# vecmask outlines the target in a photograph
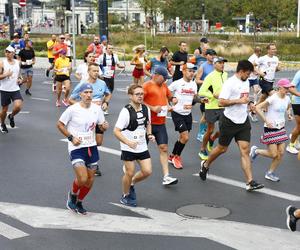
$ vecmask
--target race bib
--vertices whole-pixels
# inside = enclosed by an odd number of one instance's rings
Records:
[[[94,144],[95,138],[94,140],[94,135],[93,131],[89,131],[87,132],[80,132],[78,133],[78,137],[81,141],[81,145],[86,146],[92,146]]]
[[[247,97],[249,97],[249,92],[244,92],[240,94],[240,98]]]
[[[106,75],[109,77],[112,77],[114,74],[114,70],[107,69],[106,71]]]
[[[284,127],[285,125],[285,120],[283,119],[277,119],[279,120],[275,120],[273,124],[274,128],[280,129]]]
[[[162,106],[161,109],[162,107],[161,111],[156,115],[159,117],[166,117],[167,116],[168,108],[167,106]]]
[[[68,73],[69,71],[70,70],[66,67],[61,69],[63,70],[60,72],[64,73]]]
[[[33,61],[31,60],[26,60],[26,65],[32,65]]]
[[[140,129],[136,129],[138,130],[134,131],[133,138],[133,140],[139,144],[143,144],[145,141],[145,130]]]

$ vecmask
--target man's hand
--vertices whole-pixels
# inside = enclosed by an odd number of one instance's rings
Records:
[[[127,144],[130,148],[135,149],[136,149],[136,148],[138,144],[137,142],[133,141],[128,141]]]
[[[98,125],[100,129],[104,132],[105,131],[109,128],[109,123],[106,121],[102,122],[104,123]]]
[[[79,138],[75,137],[73,137],[72,142],[73,145],[76,146],[80,145],[81,141]]]
[[[152,109],[153,112],[157,113],[161,112],[162,108],[161,106],[153,106]]]

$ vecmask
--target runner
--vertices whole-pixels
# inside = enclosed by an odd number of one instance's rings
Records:
[[[106,110],[107,108],[112,95],[111,94],[105,82],[99,79],[98,78],[100,69],[98,65],[95,63],[91,63],[88,67],[88,76],[87,80],[83,79],[79,84],[78,83],[72,92],[72,93],[70,97],[69,102],[71,105],[76,103],[76,102],[80,101],[80,86],[87,83],[92,85],[93,89],[93,93],[92,102],[100,106],[102,110]],[[98,129],[96,126],[96,141],[98,146],[102,145],[103,141],[103,131]],[[100,166],[98,164],[95,174],[97,176],[101,176],[102,174],[100,170]]]
[[[146,62],[147,64],[147,59],[145,56],[145,46],[141,44],[133,48],[133,51],[136,53],[131,61],[131,65],[135,65],[134,69],[132,73],[133,78],[133,82],[142,86],[144,82],[144,69]]]
[[[297,154],[299,151],[300,147],[298,137],[299,139],[300,131],[300,69],[295,75],[292,81],[292,85],[293,84],[295,88],[289,88],[289,92],[293,94],[292,99],[292,107],[296,123],[296,125],[292,131],[291,135],[290,142],[286,148],[287,151],[292,154]]]
[[[300,209],[290,205],[286,209],[287,220],[286,218],[287,227],[293,232],[296,231],[296,226],[297,222],[300,218]]]
[[[202,64],[207,61],[206,55],[208,54],[206,53],[207,49],[209,49],[208,39],[206,37],[202,37],[200,40],[200,45],[194,52],[194,56],[196,61],[197,69],[199,69]]]
[[[251,134],[250,135],[251,127],[247,112],[247,105],[249,102],[249,85],[248,78],[254,69],[252,64],[247,60],[243,60],[238,62],[236,73],[225,82],[219,95],[219,105],[225,107],[224,112],[220,119],[220,134],[219,143],[211,152],[207,160],[203,160],[201,163],[201,168],[199,174],[200,178],[205,182],[207,175],[211,163],[217,159],[222,154],[226,152],[231,141],[234,137],[240,149],[242,169],[244,173],[246,181],[246,190],[251,191],[262,188],[265,186],[253,180],[252,174],[251,163],[249,153],[249,146]],[[250,103],[250,108],[254,110],[254,105]]]
[[[5,57],[0,63],[0,81],[1,103],[2,108],[0,117],[1,119],[1,133],[8,133],[8,130],[6,126],[5,121],[7,114],[8,108],[11,102],[13,102],[13,106],[12,113],[7,116],[9,120],[11,128],[15,128],[15,123],[14,118],[20,111],[23,104],[23,100],[20,91],[19,84],[23,81],[19,77],[20,72],[20,68],[18,60],[14,59],[15,51],[14,47],[8,46],[5,51]]]
[[[169,51],[167,47],[163,47],[160,49],[160,53],[155,57],[150,59],[147,63],[145,67],[145,75],[151,77],[157,67],[162,66],[166,68],[171,76],[173,73],[172,65],[168,62]]]
[[[177,169],[182,169],[183,167],[181,156],[181,154],[185,146],[189,139],[189,133],[192,128],[192,106],[194,98],[197,94],[197,85],[193,79],[197,67],[193,63],[188,63],[184,65],[182,70],[183,74],[183,78],[175,81],[168,87],[170,91],[174,93],[172,102],[176,105],[172,107],[172,113],[171,111],[172,118],[175,128],[175,130],[179,132],[179,138],[176,142],[173,149],[172,153],[167,160]]]
[[[203,82],[207,75],[211,73],[214,69],[214,65],[213,60],[217,55],[216,51],[212,49],[207,49],[206,52],[206,59],[207,61],[203,63],[197,71],[197,73],[195,79],[197,86],[198,92]],[[205,103],[201,101],[200,106],[200,110],[202,115],[200,119],[199,130],[198,129],[197,140],[201,141],[202,143],[203,139],[205,133],[207,129],[207,124],[205,118]]]
[[[56,38],[57,39],[56,35],[52,35],[50,40],[47,42],[47,55],[50,65],[50,67],[46,69],[46,77],[50,77],[49,76],[50,71],[54,68],[54,60],[53,49],[57,44]]]
[[[216,57],[213,59],[214,67],[214,71],[209,74],[205,77],[204,81],[198,93],[199,96],[204,97],[208,99],[207,103],[205,103],[205,120],[207,124],[207,130],[204,135],[203,142],[200,148],[199,157],[204,160],[208,160],[208,154],[207,149],[209,152],[212,150],[214,142],[220,135],[219,131],[214,133],[215,128],[215,124],[220,118],[223,113],[224,108],[219,106],[218,100],[224,81],[226,81],[228,77],[227,72],[224,72],[224,63],[228,61],[222,57]]]
[[[163,67],[157,67],[153,75],[151,80],[144,83],[143,87],[144,91],[144,103],[150,108],[151,112],[151,117],[152,133],[155,137],[159,149],[160,157],[160,161],[162,166],[163,178],[162,185],[170,185],[175,184],[178,182],[177,178],[173,178],[169,173],[168,160],[168,136],[165,124],[166,120],[166,116],[168,111],[168,100],[172,100],[172,96],[170,91],[165,83],[169,76],[167,70]]]
[[[70,74],[71,68],[71,64],[69,60],[70,59],[66,57],[66,50],[60,50],[59,55],[60,53],[60,57],[57,59],[55,61],[54,71],[56,75],[55,77],[55,81],[57,86],[57,91],[56,89],[57,94],[56,107],[60,107],[61,106],[60,101],[60,99],[62,91],[62,87],[64,84],[65,88],[64,99],[63,98],[62,102],[66,107],[69,106],[68,98],[71,87]]]
[[[10,44],[10,46],[14,48],[15,50],[15,57],[13,58],[17,59],[17,57],[21,49],[20,38],[19,34],[18,33],[14,33],[13,38],[13,39]]]
[[[78,80],[83,81],[87,81],[89,77],[88,68],[88,66],[95,63],[95,57],[93,53],[91,52],[85,52],[84,57],[84,63],[83,63],[79,65],[78,66],[75,73],[75,78]],[[103,74],[101,69],[99,66],[99,72],[98,79]]]
[[[179,51],[177,51],[174,53],[170,62],[174,67],[175,65],[175,71],[173,77],[173,81],[180,79],[183,77],[182,70],[182,66],[187,63],[188,59],[187,46],[186,42],[182,41],[179,44]]]
[[[111,93],[112,94],[114,90],[114,82],[116,66],[119,68],[123,69],[126,67],[123,65],[121,65],[119,60],[117,54],[113,54],[113,49],[114,49],[113,45],[109,44],[108,43],[106,50],[106,52],[102,54],[96,62],[98,64],[99,64],[101,69],[103,73],[103,78],[105,82]]]
[[[67,46],[67,50],[66,57],[69,58],[70,62],[72,62],[72,49],[73,47],[72,42],[70,38],[70,34],[69,33],[65,33],[65,38],[64,42]]]
[[[99,57],[103,52],[103,48],[101,44],[100,45],[100,41],[99,36],[95,36],[94,39],[93,43],[90,44],[87,49],[86,52],[90,52],[94,54],[95,58],[95,59],[99,58]]]
[[[152,166],[147,144],[147,139],[154,142],[155,138],[151,133],[151,129],[150,112],[146,105],[143,104],[143,88],[139,85],[131,85],[128,89],[128,93],[130,100],[130,104],[128,104],[122,109],[120,113],[114,129],[114,134],[120,142],[121,150],[121,159],[124,163],[124,175],[122,179],[122,183],[123,195],[120,200],[122,204],[130,206],[137,206],[137,200],[134,185],[139,182],[144,180],[152,174]],[[141,170],[135,173],[135,160],[139,165]]]
[[[270,43],[267,47],[267,55],[263,56],[258,59],[257,63],[253,63],[255,64],[253,65],[258,67],[258,73],[260,76],[259,84],[262,90],[262,94],[259,99],[258,104],[262,102],[269,96],[273,94],[273,84],[275,80],[275,72],[279,71],[280,70],[278,57],[276,56],[277,50],[276,46],[274,43]]]
[[[258,99],[258,94],[260,90],[259,83],[257,67],[256,65],[258,64],[258,60],[260,56],[262,51],[260,47],[255,47],[254,52],[248,59],[254,66],[254,71],[250,76],[248,80],[249,80],[250,88],[250,92],[252,89],[253,93],[253,101],[255,105]],[[253,122],[257,122],[258,120],[255,112],[249,112],[249,115],[251,119]]]
[[[21,72],[23,80],[23,83],[26,83],[26,87],[25,94],[30,96],[32,95],[30,91],[31,85],[32,87],[33,71],[33,66],[35,63],[36,62],[35,57],[35,52],[33,48],[32,47],[32,43],[28,40],[26,40],[25,43],[25,48],[20,51],[18,56],[21,64]]]
[[[83,215],[87,213],[86,209],[82,207],[82,202],[92,187],[94,180],[95,168],[96,170],[99,157],[95,137],[95,128],[97,127],[101,130],[103,125],[106,130],[108,125],[105,122],[104,116],[102,110],[97,105],[92,103],[93,87],[89,84],[83,84],[80,88],[80,93],[81,101],[67,108],[63,113],[57,123],[57,127],[64,136],[68,138],[68,149],[75,175],[75,178],[70,192],[68,193],[67,208],[73,211]]]
[[[280,179],[276,174],[275,176],[275,171],[279,165],[282,159],[284,153],[285,143],[288,139],[285,128],[285,116],[286,112],[290,106],[290,99],[287,95],[289,88],[293,87],[293,86],[288,79],[283,78],[278,81],[276,85],[280,88],[272,96],[268,97],[265,101],[261,103],[256,106],[256,110],[257,114],[261,117],[264,122],[264,132],[261,138],[261,143],[267,145],[267,150],[263,149],[260,149],[255,145],[251,147],[250,154],[252,161],[259,155],[273,159],[272,160],[271,165],[265,175],[265,178],[274,182],[280,181]],[[263,109],[268,111],[264,112],[263,113]]]

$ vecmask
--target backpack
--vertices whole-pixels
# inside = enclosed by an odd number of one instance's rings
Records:
[[[130,118],[129,123],[127,127],[128,128],[124,128],[123,131],[126,130],[132,131],[136,130],[139,125],[138,121],[137,120],[137,113],[134,108],[131,104],[127,104],[125,107],[129,112],[129,116]],[[141,112],[143,113],[143,117],[138,119],[142,119],[145,118],[144,121],[144,126],[146,127],[149,121],[148,113],[148,109],[146,105],[144,104],[142,104],[142,108]]]

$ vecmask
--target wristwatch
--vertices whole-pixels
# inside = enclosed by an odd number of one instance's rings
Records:
[[[73,135],[72,134],[67,137],[68,141],[72,142],[73,140]]]

